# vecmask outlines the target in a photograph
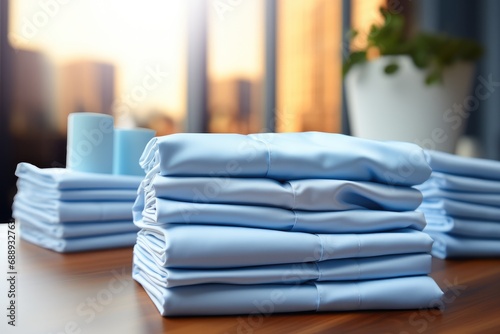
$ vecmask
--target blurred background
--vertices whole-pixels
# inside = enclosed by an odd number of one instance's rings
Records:
[[[0,0],[0,216],[3,222],[11,217],[10,207],[16,190],[14,172],[17,163],[23,161],[42,167],[64,167],[66,156],[66,124],[68,114],[74,112],[94,112],[114,115],[116,126],[137,126],[153,128],[160,135],[182,132],[225,132],[248,133],[270,131],[318,131],[350,133],[341,77],[342,61],[351,48],[364,42],[362,38],[371,24],[380,20],[379,7],[384,6],[404,15],[412,29],[440,31],[477,40],[485,47],[485,53],[475,72],[500,82],[500,19],[500,2],[492,0],[292,0],[148,0],[136,1],[100,0]],[[500,159],[500,92],[485,100],[469,118],[465,144],[473,156]],[[350,28],[358,28],[360,38],[348,42],[346,35]]]

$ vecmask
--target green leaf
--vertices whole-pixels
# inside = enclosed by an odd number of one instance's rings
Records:
[[[391,64],[385,66],[384,68],[384,72],[389,75],[393,74],[397,72],[399,68],[399,65],[395,63],[391,63]]]
[[[346,77],[345,76],[348,72],[354,65],[363,63],[367,61],[366,55],[366,51],[357,51],[351,53],[346,60],[343,65],[342,72],[343,77]]]
[[[483,53],[483,49],[476,41],[451,37],[447,35],[438,33],[425,33],[421,32],[408,37],[405,34],[407,24],[405,20],[404,16],[390,11],[384,8],[379,8],[384,21],[380,24],[373,24],[370,28],[367,38],[367,46],[363,49],[353,52],[348,56],[343,65],[343,76],[345,76],[351,68],[357,64],[367,62],[366,53],[369,48],[373,47],[379,50],[381,55],[409,55],[417,68],[428,70],[428,74],[425,79],[426,84],[434,84],[442,81],[442,73],[445,67],[452,65],[458,61],[474,61],[480,57]],[[398,68],[397,64],[392,63],[384,67],[384,72],[389,75],[397,72]],[[350,34],[353,39],[358,33],[354,31]]]
[[[425,80],[425,84],[428,85],[436,84],[437,83],[441,82],[441,73],[437,71],[434,71],[432,72],[426,76]]]

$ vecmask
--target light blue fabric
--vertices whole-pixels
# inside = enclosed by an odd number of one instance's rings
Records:
[[[435,151],[426,151],[428,161],[433,171],[482,179],[495,180],[500,181],[500,162],[492,160],[473,158],[457,156],[456,155]]]
[[[288,264],[218,269],[180,269],[159,267],[151,260],[151,254],[140,245],[136,245],[134,249],[134,264],[137,269],[144,271],[155,284],[166,288],[189,285],[212,283],[235,284],[265,284],[272,283],[291,284],[304,283],[310,281],[330,281],[375,279],[392,277],[421,275],[428,274],[431,269],[431,255],[423,253],[396,255],[362,258],[332,260],[320,262],[311,262]]]
[[[434,188],[445,190],[460,192],[475,193],[489,193],[500,194],[500,181],[487,180],[470,177],[460,176],[437,172],[433,171],[429,180],[418,186],[416,188],[423,190]]]
[[[367,181],[398,185],[413,185],[422,183],[428,178],[431,172],[422,149],[413,144],[400,142],[381,142],[335,134],[315,132],[303,133],[267,133],[249,135],[227,134],[177,134],[154,138],[147,145],[140,160],[141,166],[149,173],[173,176],[263,177],[281,180],[306,179],[310,178]]]
[[[486,257],[500,257],[500,239],[469,238],[469,237],[456,236],[444,233],[434,232],[428,232],[435,241],[432,250],[432,255],[441,259],[450,258],[463,258]]]
[[[132,220],[132,212],[133,202],[90,201],[86,202],[69,202],[54,200],[38,201],[34,201],[20,191],[15,197],[13,205],[13,217],[17,218],[19,212],[23,211],[32,215],[34,219],[38,219],[47,223],[60,223],[100,221]]]
[[[360,233],[384,231],[396,229],[407,228],[422,230],[426,224],[423,214],[415,211],[399,212],[364,210],[336,211],[314,212],[282,209],[273,207],[237,205],[193,203],[180,202],[163,199],[156,199],[149,202],[150,206],[146,208],[141,212],[136,212],[134,216],[140,221],[141,217],[144,224],[200,224],[238,226],[300,232],[319,233]],[[138,206],[133,209],[138,211]]]
[[[137,194],[137,189],[132,188],[128,189],[73,189],[61,190],[54,188],[40,186],[25,179],[19,179],[17,182],[17,186],[18,192],[21,192],[29,196],[33,200],[40,201],[51,200],[74,201],[135,201]]]
[[[36,229],[40,232],[45,234],[50,237],[58,238],[86,237],[120,233],[131,232],[137,233],[139,229],[134,225],[132,221],[121,221],[99,222],[81,222],[77,224],[71,223],[66,223],[52,224],[43,222],[24,212],[17,212],[16,219],[22,222],[24,229]]]
[[[486,221],[468,220],[450,217],[451,216],[435,215],[428,214],[426,218],[428,224],[424,231],[444,232],[467,237],[488,238],[498,238],[500,241],[500,221],[490,222],[492,221]]]
[[[443,198],[442,199],[430,200],[425,199],[418,210],[426,214],[451,216],[456,218],[460,218],[474,220],[479,220],[498,221],[500,216],[500,207],[490,206],[457,201],[449,199]]]
[[[147,275],[136,267],[132,275],[145,289],[163,316],[225,315],[234,314],[252,314],[315,311],[319,312],[373,309],[412,309],[436,307],[440,305],[439,300],[443,294],[435,282],[429,276],[416,276],[400,278],[360,281],[328,282],[318,282],[298,285],[288,284],[239,285],[219,284],[208,284],[169,288],[160,287],[154,284]]]
[[[362,209],[401,211],[415,210],[420,204],[422,200],[422,194],[417,190],[410,187],[399,187],[370,182],[361,182],[342,180],[318,179],[307,179],[282,182],[270,179],[256,178],[188,177],[163,177],[157,174],[149,185],[145,187],[146,201],[161,198],[187,202],[209,203],[238,204],[261,206],[271,206],[290,209],[313,211],[332,211]]]
[[[57,238],[51,237],[44,233],[32,228],[24,228],[21,222],[21,238],[29,242],[44,248],[50,249],[59,252],[75,252],[125,247],[133,246],[137,237],[137,233],[135,232],[86,237],[70,238]]]
[[[428,160],[433,170],[431,177],[426,183],[416,187],[423,192],[424,201],[418,210],[425,213],[428,224],[424,231],[430,234],[435,241],[431,253],[438,258],[473,257],[481,257],[500,256],[500,162],[488,160],[462,157],[440,152],[427,151]]]
[[[138,234],[137,242],[151,253],[154,260],[158,265],[173,268],[223,268],[278,264],[322,261],[336,259],[364,257],[410,253],[420,253],[431,252],[432,239],[425,233],[410,229],[405,229],[382,233],[352,234],[315,234],[237,227],[182,224],[174,225],[146,225],[139,222],[134,222],[142,229]]]
[[[138,229],[132,222],[132,207],[137,194],[137,190],[142,178],[135,176],[118,176],[78,172],[57,168],[40,169],[28,163],[19,163],[15,172],[18,178],[18,192],[14,199],[13,208],[13,217],[20,221],[21,237],[26,240],[39,246],[61,252],[72,252],[130,246],[135,243]]]
[[[436,201],[440,199],[449,199],[457,201],[464,202],[471,204],[489,205],[490,206],[500,207],[500,191],[497,193],[483,193],[465,192],[461,192],[442,190],[438,188],[430,188],[426,189],[422,189],[422,193],[425,198],[425,200],[429,202]]]
[[[137,189],[143,177],[126,175],[111,175],[92,173],[79,172],[62,168],[47,168],[41,169],[28,163],[18,163],[15,175],[39,186],[44,188],[55,189]]]

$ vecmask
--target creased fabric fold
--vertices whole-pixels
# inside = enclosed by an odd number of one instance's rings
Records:
[[[62,190],[48,187],[44,187],[23,179],[19,179],[17,183],[17,190],[27,195],[31,198],[38,201],[50,200],[73,201],[134,201],[137,195],[137,188],[111,189],[68,189]]]
[[[14,213],[21,210],[31,213],[45,222],[52,223],[61,223],[97,221],[128,220],[132,221],[132,212],[133,202],[129,201],[110,202],[94,201],[79,201],[81,202],[69,201],[50,200],[42,201],[33,201],[27,196],[22,193],[18,193],[15,198],[13,209]]]
[[[430,234],[435,240],[432,251],[433,255],[440,258],[463,258],[500,256],[500,162],[491,160],[462,157],[440,152],[428,151],[426,153],[430,164],[433,169],[430,179],[417,187],[422,192],[424,199],[418,210],[424,213],[428,224],[424,231]]]
[[[443,233],[438,233],[428,232],[429,234],[435,241],[433,246],[432,253],[435,256],[442,259],[449,258],[467,258],[490,257],[496,257],[500,256],[500,244],[499,239],[490,239],[459,236]]]
[[[37,185],[45,188],[65,190],[66,189],[136,189],[141,181],[143,177],[126,175],[112,175],[93,173],[87,173],[70,170],[63,168],[40,168],[28,163],[18,163],[15,174],[20,179],[26,180]]]
[[[241,267],[206,269],[189,269],[169,268],[156,266],[151,257],[151,253],[140,244],[136,244],[134,251],[134,263],[138,269],[145,272],[155,284],[167,288],[180,286],[215,283],[230,284],[266,284],[271,283],[298,284],[310,281],[334,281],[357,280],[422,275],[430,273],[431,267],[431,255],[427,253],[420,253],[344,259],[330,260],[315,263],[309,262]]]
[[[272,206],[282,208],[307,211],[337,211],[363,209],[393,211],[407,211],[414,210],[421,204],[422,198],[421,192],[414,188],[389,185],[371,182],[360,182],[344,180],[316,179],[306,179],[281,182],[271,179],[251,178],[189,177],[163,177],[156,175],[145,189],[146,206],[150,200],[157,198],[194,203],[227,204],[236,204],[254,206]],[[274,198],[271,203],[267,198]]]
[[[468,193],[495,194],[500,194],[500,181],[495,180],[481,179],[470,177],[449,174],[433,171],[429,180],[415,187],[423,191],[429,189],[436,189],[448,191]]]
[[[161,288],[154,284],[144,272],[137,268],[133,274],[134,279],[144,286],[149,295],[162,315],[167,316],[239,314],[249,314],[257,312],[262,314],[273,313],[298,312],[317,312],[386,309],[415,309],[436,307],[439,300],[443,294],[433,279],[427,276],[416,276],[375,280],[332,282],[318,282],[298,285],[290,284],[263,284],[242,286],[227,284],[206,284],[171,288],[167,289]]]
[[[124,247],[132,245],[135,243],[137,236],[137,232],[120,233],[101,235],[97,236],[65,238],[52,237],[35,229],[23,227],[21,221],[21,237],[25,240],[38,246],[60,252],[76,252],[96,250]]]
[[[429,164],[433,171],[440,172],[448,174],[487,180],[500,181],[500,162],[492,160],[475,158],[463,157],[447,153],[435,151],[426,151],[426,154]]]
[[[386,231],[392,229],[411,228],[417,230],[422,230],[426,224],[423,214],[415,211],[396,212],[371,210],[327,211],[316,212],[285,209],[275,207],[198,203],[180,202],[158,198],[150,201],[141,213],[143,224],[205,224],[210,225],[215,222],[219,225],[250,227],[300,232],[319,233],[346,233]]]
[[[427,225],[424,231],[429,231],[449,233],[455,235],[468,237],[487,238],[500,238],[500,222],[496,221],[486,221],[462,219],[444,215],[426,215]]]
[[[137,243],[150,251],[157,264],[165,267],[180,268],[221,268],[317,261],[346,258],[365,257],[397,254],[430,252],[433,240],[425,233],[410,229],[396,230],[388,232],[352,234],[314,234],[297,232],[293,233],[272,230],[238,227],[207,225],[159,225],[149,226],[137,224],[142,229],[138,234]]]
[[[177,134],[151,139],[141,157],[140,163],[147,173],[156,167],[162,176],[210,176],[214,175],[224,177],[263,177],[280,180],[308,179],[313,178],[368,181],[397,185],[414,185],[422,183],[429,177],[431,170],[422,149],[413,144],[400,142],[381,142],[335,134],[314,132],[302,133],[267,133],[247,135],[229,134]]]

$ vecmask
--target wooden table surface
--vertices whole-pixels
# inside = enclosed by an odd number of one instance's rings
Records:
[[[446,291],[441,310],[377,311],[347,312],[312,314],[279,314],[268,316],[236,316],[165,318],[161,316],[143,289],[131,277],[132,248],[127,248],[72,254],[60,254],[34,246],[23,241],[18,241],[17,259],[18,273],[18,315],[16,328],[6,327],[6,314],[1,315],[0,333],[163,333],[337,333],[352,332],[375,333],[500,333],[500,259],[489,259],[454,261],[445,261],[434,259],[432,275],[440,287]],[[5,310],[7,299],[3,285],[0,297],[1,309]]]

